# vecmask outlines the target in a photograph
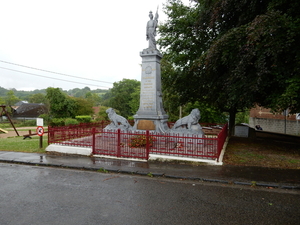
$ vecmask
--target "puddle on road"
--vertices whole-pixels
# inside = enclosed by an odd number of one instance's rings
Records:
[[[149,166],[148,162],[139,162],[135,161],[119,160],[105,159],[95,158],[91,158],[93,164],[100,164],[110,166],[123,166],[137,168],[149,168]]]

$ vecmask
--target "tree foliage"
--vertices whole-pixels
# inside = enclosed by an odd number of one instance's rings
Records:
[[[131,115],[136,115],[134,114],[138,111],[140,103],[140,85],[136,86],[134,91],[132,92],[130,98],[131,96],[131,99],[129,103],[129,104],[131,111]]]
[[[49,101],[50,105],[50,113],[51,117],[56,118],[65,118],[69,117],[71,118],[75,118],[78,109],[78,105],[74,99],[68,96],[64,93],[58,88],[47,88],[46,93],[46,97]]]
[[[233,125],[236,112],[245,110],[257,104],[279,110],[290,108],[292,112],[300,111],[300,98],[298,94],[300,90],[300,44],[300,19],[299,14],[300,2],[289,0],[284,1],[272,0],[263,1],[259,0],[199,0],[188,6],[184,5],[180,0],[169,0],[165,8],[168,19],[159,29],[161,37],[158,41],[163,51],[165,59],[169,62],[171,70],[167,76],[163,74],[165,82],[172,83],[172,92],[179,96],[180,103],[198,101],[205,102],[216,107],[225,112],[229,112],[231,117],[231,125]]]
[[[169,121],[173,122],[177,120],[182,117],[189,115],[192,109],[197,108],[201,111],[201,117],[200,122],[217,123],[225,123],[227,118],[225,114],[223,113],[217,108],[210,104],[203,102],[196,101],[192,102],[187,99],[186,102],[180,104],[180,95],[176,91],[174,79],[173,79],[176,75],[176,71],[171,63],[164,58],[163,58],[161,62],[162,66],[162,85],[164,104],[164,108],[169,116]],[[179,111],[181,107],[181,112]]]
[[[86,99],[90,102],[91,102],[93,106],[99,106],[101,104],[102,100],[102,99],[98,93],[88,92],[87,94],[86,92],[85,99]]]
[[[9,90],[6,94],[5,100],[5,104],[8,106],[12,106],[16,103],[20,101],[20,99],[16,96],[15,95],[13,90]]]
[[[80,97],[82,98],[77,98],[73,97],[72,99],[76,101],[77,107],[76,116],[92,115],[93,113],[93,101],[89,101],[91,100],[84,98]]]
[[[4,105],[5,102],[3,98],[0,97],[0,105]]]
[[[114,82],[113,87],[109,91],[104,97],[105,101],[103,104],[108,107],[111,107],[118,110],[123,117],[127,118],[132,115],[136,112],[133,113],[134,108],[133,110],[130,106],[136,107],[136,102],[134,98],[140,97],[135,94],[138,89],[139,91],[140,85],[140,81],[135,80],[131,79],[126,79],[124,78],[123,80],[118,82]]]
[[[96,119],[99,121],[105,120],[103,121],[109,121],[109,118],[106,112],[106,110],[110,107],[102,106],[101,106],[98,114]]]
[[[42,103],[46,105],[48,104],[48,100],[46,98],[46,94],[42,93],[35,93],[37,94],[33,94],[29,96],[29,102],[32,103]]]
[[[10,90],[0,87],[0,98],[6,98],[7,94],[9,91],[13,91],[14,95],[20,99],[18,100],[25,100],[30,102],[31,103],[43,103],[47,106],[47,101],[45,97],[46,95],[46,89],[42,89],[38,90],[38,89],[31,91],[24,91],[13,89]],[[109,91],[108,90],[100,89],[92,90],[88,87],[86,87],[82,89],[76,88],[67,91],[65,90],[61,90],[69,96],[88,99],[88,100],[93,102],[93,106],[97,106],[101,104],[102,100],[101,96],[102,96]]]
[[[200,110],[201,116],[199,122],[204,123],[226,123],[227,119],[227,116],[218,109],[211,106],[206,103],[201,103],[197,101],[193,103],[187,103],[183,108],[183,116],[185,116],[191,113],[191,112],[194,108],[198,108]]]

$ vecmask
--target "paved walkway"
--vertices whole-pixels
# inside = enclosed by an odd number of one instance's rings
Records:
[[[0,162],[9,163],[19,163],[31,165],[47,166],[92,170],[96,171],[98,170],[119,173],[142,175],[150,176],[149,175],[168,178],[197,180],[211,182],[227,183],[243,185],[253,185],[289,189],[300,189],[300,170],[281,169],[254,167],[231,166],[227,165],[220,166],[204,165],[200,165],[196,166],[184,164],[161,162],[148,162],[134,161],[115,159],[107,159],[94,157],[74,156],[61,156],[45,154],[33,153],[12,152],[0,151]]]

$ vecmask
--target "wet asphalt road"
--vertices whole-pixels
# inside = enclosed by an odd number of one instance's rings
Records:
[[[300,218],[300,192],[296,190],[285,190],[247,187],[243,186],[225,185],[187,181],[127,175],[102,173],[74,170],[0,163],[0,225],[39,224],[123,224],[129,224],[233,224],[299,224]]]

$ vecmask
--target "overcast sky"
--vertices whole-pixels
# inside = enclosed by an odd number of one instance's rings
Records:
[[[167,0],[115,0],[111,1],[87,0],[0,0],[0,26],[1,30],[0,41],[0,86],[9,89],[26,90],[43,89],[49,87],[59,87],[66,90],[88,86],[92,89],[101,88],[111,88],[113,82],[118,82],[124,78],[140,80],[141,76],[141,62],[140,51],[148,47],[146,39],[146,24],[149,19],[148,15],[150,10],[155,11],[159,5],[159,23],[167,18],[163,13],[163,5]],[[82,79],[46,72],[48,71],[85,78]],[[66,82],[62,80],[68,80],[79,83]],[[37,68],[31,70],[27,67]]]

